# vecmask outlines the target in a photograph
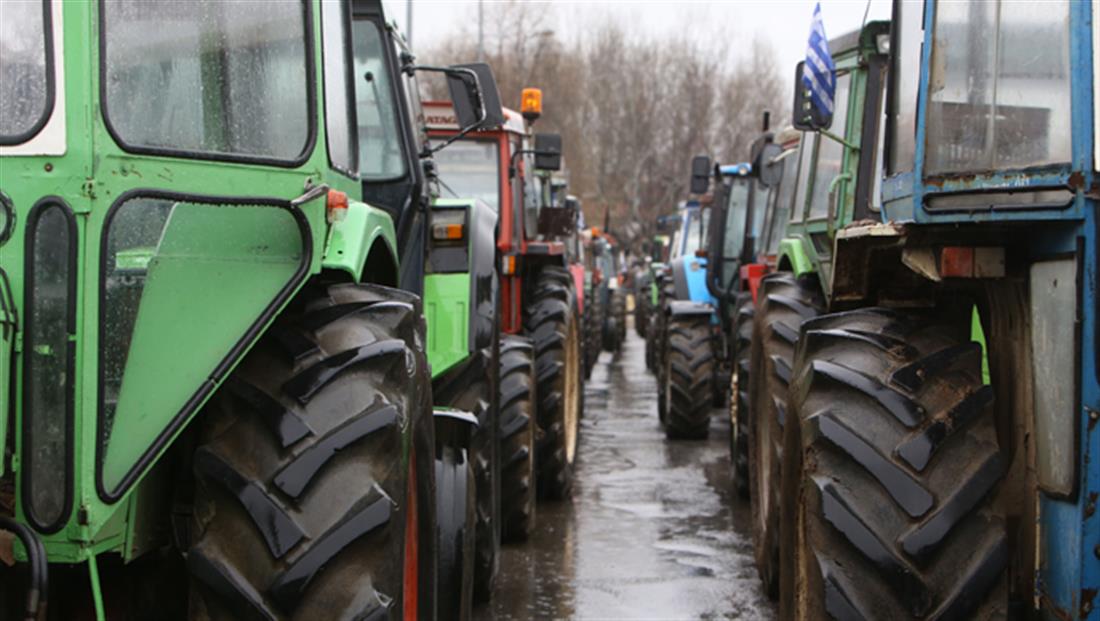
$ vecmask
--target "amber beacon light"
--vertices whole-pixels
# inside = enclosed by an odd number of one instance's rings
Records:
[[[526,88],[522,90],[521,101],[521,110],[522,114],[529,122],[533,122],[541,116],[542,110],[542,91],[538,88]]]

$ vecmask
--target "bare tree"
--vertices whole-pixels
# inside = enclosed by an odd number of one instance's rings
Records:
[[[770,110],[774,120],[788,117],[784,76],[768,43],[756,37],[745,62],[730,63],[723,36],[659,38],[638,36],[618,22],[603,20],[575,34],[576,40],[566,41],[553,28],[559,17],[551,4],[510,1],[486,6],[486,60],[492,65],[505,106],[518,106],[522,89],[532,85],[544,91],[544,113],[536,128],[561,133],[572,193],[582,197],[587,222],[602,222],[606,214],[614,223],[637,222],[646,236],[653,231],[657,215],[673,211],[678,201],[687,197],[690,158],[706,153],[719,161],[731,163],[747,160],[750,144],[760,135],[762,111]],[[467,62],[477,57],[476,41],[466,33],[460,32],[433,45],[425,54],[430,62],[444,64]],[[429,97],[443,95],[441,82],[426,84]]]

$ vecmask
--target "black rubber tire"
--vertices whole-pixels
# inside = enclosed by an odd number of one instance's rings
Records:
[[[556,266],[546,266],[541,269],[535,279],[524,315],[525,331],[534,343],[538,403],[537,420],[541,435],[536,454],[538,477],[537,488],[539,496],[550,499],[564,499],[571,495],[572,477],[581,406],[578,390],[582,392],[583,362],[581,358],[581,338],[572,280],[564,269]]]
[[[670,370],[670,361],[668,357],[667,343],[667,330],[669,318],[668,302],[675,299],[675,292],[673,287],[671,283],[661,285],[655,317],[653,324],[653,339],[654,372],[657,381],[658,393],[658,421],[663,425],[667,422],[669,397],[667,390],[666,377]]]
[[[537,391],[534,370],[534,348],[529,338],[510,335],[503,338],[501,349],[501,403],[500,427],[502,539],[507,542],[525,541],[533,531],[536,523],[536,485],[535,452]]]
[[[193,465],[196,481],[192,543],[186,558],[193,581],[192,619],[351,619],[397,614],[405,610],[406,525],[417,524],[418,613],[431,619],[435,584],[434,439],[429,371],[424,354],[424,325],[418,297],[376,285],[310,286],[294,300],[241,362],[203,411]],[[414,519],[405,508],[416,507]]]
[[[669,317],[666,333],[668,341],[665,348],[667,352],[667,365],[664,374],[666,386],[663,391],[667,398],[665,426],[666,435],[671,439],[704,439],[708,436],[711,408],[712,382],[714,378],[715,357],[712,348],[710,315],[683,315]]]
[[[748,438],[749,420],[752,412],[749,402],[749,388],[751,380],[751,345],[755,307],[751,293],[738,294],[734,310],[733,362],[730,383],[729,407],[730,411],[730,436],[729,440],[732,469],[732,488],[736,495],[743,500],[748,500],[750,495]]]
[[[634,289],[634,329],[638,337],[645,339],[647,337],[648,323],[651,303],[650,296],[650,288],[648,279],[642,279],[639,274],[635,276],[638,284]]]
[[[437,447],[435,466],[439,561],[439,572],[436,608],[439,620],[456,621],[468,621],[472,616],[474,589],[476,533],[468,526],[475,523],[476,505],[476,485],[474,472],[466,449],[446,446]]]
[[[471,440],[469,455],[476,484],[476,542],[474,560],[474,599],[478,603],[490,601],[498,573],[501,541],[501,459],[499,451],[499,415],[495,415],[493,394],[495,378],[487,370],[497,371],[498,362],[494,362],[491,350],[477,353],[480,358],[467,366],[465,371],[442,378],[437,378],[433,388],[436,404],[472,413],[477,417],[479,425]]]
[[[982,384],[982,345],[962,339],[969,329],[968,319],[949,326],[929,317],[901,314],[885,309],[867,309],[824,316],[803,324],[792,386],[791,425],[785,437],[784,491],[799,499],[795,510],[784,515],[784,559],[793,559],[783,571],[783,591],[789,619],[818,619],[825,612],[835,618],[946,619],[1002,619],[1008,616],[1007,588],[1008,544],[1004,516],[993,501],[1009,461],[998,444],[992,387]]]
[[[760,284],[752,341],[751,368],[757,371],[750,379],[750,402],[754,411],[750,414],[749,447],[750,498],[752,518],[755,562],[767,595],[773,599],[779,597],[779,538],[780,517],[785,509],[784,500],[780,493],[781,482],[782,430],[786,420],[790,375],[800,324],[822,313],[824,302],[816,281],[812,275],[800,279],[787,272],[778,272],[765,277]]]
[[[616,289],[609,292],[610,307],[604,322],[603,339],[603,349],[613,353],[618,351],[625,337],[625,296],[622,289]]]
[[[602,327],[605,319],[603,306],[599,298],[599,289],[594,287],[585,298],[584,341],[584,378],[589,379],[597,361],[602,347]]]

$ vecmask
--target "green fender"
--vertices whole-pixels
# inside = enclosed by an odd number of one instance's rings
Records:
[[[498,214],[483,202],[470,199],[438,199],[432,204],[432,209],[463,209],[467,211],[465,232],[466,260],[465,265],[455,265],[453,255],[449,255],[436,266],[433,246],[430,240],[423,295],[428,342],[427,354],[434,378],[462,363],[474,353],[491,345],[497,324],[497,290],[496,229]]]
[[[368,256],[376,242],[381,241],[385,246],[394,267],[398,266],[396,238],[393,221],[387,212],[361,202],[349,201],[347,212],[343,220],[335,223],[331,226],[326,241],[322,261],[322,269],[345,272],[356,282],[361,280]]]
[[[805,249],[802,239],[791,237],[781,240],[779,248],[779,258],[778,263],[781,264],[785,261],[791,265],[791,270],[796,277],[815,272],[813,264]]]

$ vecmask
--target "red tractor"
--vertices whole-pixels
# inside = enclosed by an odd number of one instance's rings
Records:
[[[561,138],[553,134],[533,134],[529,127],[541,112],[541,91],[526,88],[522,114],[506,108],[501,127],[460,134],[451,103],[427,102],[423,107],[432,143],[455,142],[436,156],[435,165],[442,197],[472,196],[484,201],[499,212],[497,242],[501,343],[500,416],[500,514],[504,540],[524,540],[533,530],[535,514],[535,496],[560,500],[570,495],[583,397],[582,331],[583,288],[577,287],[566,245],[576,227],[576,211],[567,207],[564,196],[555,197],[549,172],[561,167]]]

